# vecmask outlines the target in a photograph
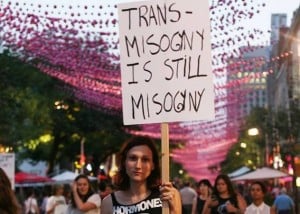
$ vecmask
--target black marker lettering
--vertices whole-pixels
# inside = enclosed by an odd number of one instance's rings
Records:
[[[173,9],[173,7],[175,4],[176,3],[172,3],[169,7],[169,12],[177,14],[177,19],[170,19],[171,22],[178,22],[180,20],[181,16],[181,14],[179,10]]]
[[[166,112],[170,112],[172,110],[173,102],[172,94],[169,92],[165,95],[164,100],[164,104],[163,102],[164,109]],[[169,101],[167,100],[168,96],[170,101],[168,102],[170,103],[168,108],[165,106],[168,104],[165,104]]]
[[[135,35],[133,39],[131,43],[128,38],[126,37],[128,36],[125,36],[125,40],[127,53],[127,56],[130,57],[129,49],[128,44],[131,48],[131,49],[135,49],[133,48],[136,47],[136,52],[139,57],[140,57],[139,47],[138,45],[136,36]]]
[[[166,59],[164,62],[164,64],[165,66],[170,68],[171,72],[170,77],[166,76],[165,79],[167,80],[171,80],[173,78],[174,72],[173,67],[167,63],[169,60],[170,59]]]
[[[155,112],[157,116],[158,115],[162,112],[162,105],[158,100],[157,102],[156,98],[158,95],[158,93],[155,93],[152,98],[152,102],[160,107],[158,111]]]
[[[154,10],[152,5],[150,6],[149,17],[149,24],[151,27],[151,21],[152,19],[155,23],[155,25],[158,25],[158,22],[156,18]]]
[[[202,98],[203,94],[205,90],[204,88],[202,91],[203,92],[195,91],[194,94],[194,98],[190,92],[189,95],[189,110],[192,111],[192,106],[193,108],[196,112],[198,112]],[[199,99],[197,102],[197,98],[199,95]]]
[[[165,24],[167,24],[167,15],[166,8],[166,4],[164,4],[163,10],[164,10],[162,13],[162,9],[158,6],[160,5],[157,5],[157,9],[158,15],[159,23],[161,23],[161,20],[162,18],[162,22]]]
[[[146,5],[142,5],[144,6],[139,7],[139,27],[143,26],[142,25],[142,19],[147,27],[148,26],[149,26],[147,18],[145,17],[148,12],[148,9]],[[142,12],[142,10],[143,9],[146,11]]]
[[[144,82],[149,82],[152,78],[152,72],[148,69],[145,67],[152,61],[150,60],[146,62],[143,67],[144,71],[147,71],[145,72],[149,73],[149,78],[144,80],[146,81]]]
[[[204,29],[202,29],[202,33],[201,33],[198,31],[195,32],[200,36],[201,40],[201,52],[203,49],[204,35]]]
[[[132,64],[127,64],[128,67],[132,67],[131,72],[132,70],[132,81],[129,81],[128,84],[136,84],[139,82],[135,81],[135,77],[134,73],[135,75],[134,66],[139,65],[139,63],[130,63]]]
[[[129,25],[128,28],[131,29],[131,11],[133,10],[137,10],[137,8],[126,8],[128,9],[123,9],[122,12],[128,12],[128,17],[129,15],[128,20]]]
[[[132,110],[132,117],[134,120],[136,116],[135,113],[135,106],[138,110],[140,106],[142,110],[142,115],[144,120],[145,118],[144,103],[143,99],[143,95],[141,93],[140,96],[138,100],[138,102],[136,102],[133,96],[131,96]]]

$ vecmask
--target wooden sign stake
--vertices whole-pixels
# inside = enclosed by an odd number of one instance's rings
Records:
[[[169,128],[168,123],[162,123],[161,126],[161,152],[162,156],[161,161],[161,168],[162,182],[166,182],[169,181],[170,177],[169,179]],[[169,214],[169,207],[167,202],[165,202],[164,204],[163,202],[162,213],[163,214]]]

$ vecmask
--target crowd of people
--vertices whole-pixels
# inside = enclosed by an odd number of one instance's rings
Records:
[[[281,188],[279,193],[271,204],[266,203],[265,198],[267,191],[265,184],[260,181],[254,181],[249,188],[250,200],[246,200],[244,195],[235,187],[228,176],[224,174],[217,175],[213,186],[208,179],[201,179],[195,187],[191,182],[185,182],[181,187],[170,181],[161,182],[161,173],[159,153],[156,147],[151,139],[147,137],[136,136],[129,139],[123,146],[118,157],[118,172],[114,181],[114,185],[100,182],[96,191],[88,176],[80,173],[70,185],[54,184],[52,187],[52,193],[50,194],[46,191],[42,198],[38,198],[35,191],[28,189],[27,198],[22,202],[18,200],[15,193],[12,189],[10,181],[4,171],[0,167],[0,214],[7,214],[103,214],[125,214],[142,213],[161,214],[164,209],[168,209],[170,214],[229,214],[233,213],[238,214],[295,214],[295,205],[293,201],[286,193],[286,188]]]
[[[238,188],[235,187],[228,176],[224,174],[220,174],[216,178],[213,186],[208,179],[201,179],[194,188],[187,181],[180,190],[182,201],[182,214],[255,214],[295,214],[295,204],[291,197],[286,194],[286,189],[284,186],[279,190],[278,195],[274,195],[274,200],[266,202],[266,195],[268,191],[265,183],[261,181],[254,181],[250,184],[249,189],[246,193],[248,193],[248,196],[244,195],[245,192],[240,192]],[[271,195],[275,192],[269,192]],[[190,198],[187,200],[184,198]],[[193,198],[193,200],[189,199]]]

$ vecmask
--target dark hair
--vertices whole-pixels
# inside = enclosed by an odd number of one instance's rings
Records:
[[[203,185],[207,186],[212,189],[212,186],[209,180],[207,179],[203,179],[198,182],[197,187],[198,187],[203,184]]]
[[[267,189],[263,182],[259,181],[255,181],[251,184],[251,188],[253,185],[259,185],[260,186],[263,193],[266,194],[267,193]]]
[[[189,187],[191,185],[190,181],[185,181],[183,185],[185,186],[183,187]]]
[[[81,195],[79,192],[78,194],[80,198],[83,201],[81,202],[86,202],[90,196],[94,194],[94,191],[93,190],[89,179],[88,176],[84,175],[85,174],[81,174],[77,176],[74,180],[76,182],[80,179],[84,179],[88,182],[89,186],[89,187],[88,191],[86,195]],[[75,202],[73,193],[71,193],[71,201],[72,207],[77,208],[77,206]]]
[[[2,168],[0,168],[0,209],[1,213],[15,213],[13,214],[21,213],[21,207],[17,200],[17,199],[12,189],[11,183],[8,177]]]
[[[159,184],[160,178],[160,174],[159,155],[157,150],[151,138],[144,136],[135,136],[126,141],[121,150],[118,157],[118,162],[119,170],[116,177],[116,185],[117,189],[124,190],[130,189],[129,188],[130,184],[129,180],[130,181],[129,177],[126,172],[126,168],[125,166],[127,155],[130,149],[134,148],[133,147],[145,145],[146,146],[152,151],[152,159],[154,164],[154,168],[151,172],[151,173],[147,179],[147,187],[150,189],[156,188]]]
[[[217,185],[218,181],[222,179],[225,183],[227,187],[228,192],[230,196],[236,198],[237,196],[237,195],[232,184],[230,179],[228,175],[225,174],[221,174],[216,177],[213,189],[213,193],[217,196],[219,197],[219,194],[217,189]]]

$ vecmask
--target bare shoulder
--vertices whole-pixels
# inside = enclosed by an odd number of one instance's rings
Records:
[[[112,210],[112,198],[110,193],[109,195],[108,195],[102,200],[101,207],[101,214],[111,214]]]

